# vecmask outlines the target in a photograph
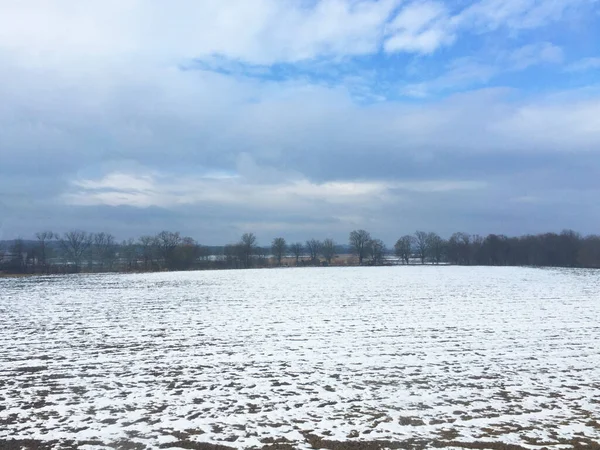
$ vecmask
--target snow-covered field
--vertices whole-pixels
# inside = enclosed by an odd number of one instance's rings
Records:
[[[600,438],[600,271],[509,268],[426,267],[292,269],[0,279],[0,442],[11,438],[80,443],[85,448],[152,448],[176,446],[193,448],[197,441],[239,448],[262,447],[265,443],[286,439],[296,448],[331,447],[331,441],[387,441],[386,446],[410,440],[416,446],[497,442],[533,448],[540,446],[594,445]]]

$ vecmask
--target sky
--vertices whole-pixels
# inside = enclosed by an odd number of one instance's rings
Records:
[[[122,239],[173,229],[207,244],[233,243],[243,232],[254,232],[264,245],[277,235],[292,240],[332,237],[342,244],[352,229],[364,228],[391,245],[400,236],[420,229],[448,236],[454,232],[520,234],[575,229],[583,233],[600,233],[600,0],[98,0],[0,0],[0,239],[30,238],[39,230],[109,232]]]

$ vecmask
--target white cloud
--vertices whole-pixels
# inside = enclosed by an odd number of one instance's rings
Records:
[[[476,181],[447,179],[447,175],[429,176],[430,167],[451,173],[454,153],[483,155],[502,152],[592,152],[600,150],[600,94],[592,90],[583,97],[568,91],[559,98],[540,93],[524,98],[518,90],[494,89],[420,103],[387,101],[358,105],[342,75],[372,95],[386,80],[373,65],[371,79],[342,69],[355,63],[347,57],[381,52],[427,54],[458,41],[463,34],[507,27],[513,30],[543,26],[558,19],[585,0],[562,1],[481,1],[461,12],[454,2],[383,0],[218,0],[165,2],[156,0],[18,1],[0,1],[0,188],[7,205],[47,204],[73,180],[63,199],[77,205],[184,206],[211,205],[220,211],[270,203],[291,212],[301,205],[299,217],[316,217],[323,209],[339,220],[363,221],[373,216],[373,208],[424,195],[442,195],[446,192],[475,192],[483,186]],[[562,50],[544,42],[496,55],[455,59],[440,76],[422,79],[405,89],[412,94],[424,96],[485,85],[503,71],[519,70],[539,64],[560,64]],[[195,57],[264,72],[270,63],[326,64],[333,87],[298,77],[292,81],[256,80],[239,74],[228,76],[211,71],[178,69]],[[386,68],[402,74],[402,67],[390,67],[401,59],[382,56]],[[413,183],[396,181],[416,166]],[[149,170],[128,170],[121,161],[132,161]],[[597,60],[582,61],[579,67],[596,68]],[[36,185],[39,168],[49,180]]]
[[[466,8],[454,17],[453,22],[460,27],[468,27],[482,32],[494,30],[503,27],[514,30],[532,29],[544,26],[561,19],[569,10],[573,10],[580,6],[589,4],[594,0],[481,0]]]
[[[590,70],[600,70],[600,57],[588,57],[590,58],[585,58],[575,62],[569,65],[566,69],[569,72],[584,72]]]
[[[221,176],[170,176],[153,171],[143,173],[111,172],[96,179],[77,179],[72,182],[70,190],[60,196],[67,204],[147,207],[154,206],[169,208],[182,205],[209,204],[251,208],[256,210],[295,211],[308,208],[318,210],[325,204],[357,207],[361,205],[379,205],[390,200],[397,191],[421,193],[438,193],[485,188],[486,184],[482,182],[449,180],[393,181],[332,181],[319,183],[310,181],[304,178],[295,178],[273,182],[266,180],[253,180],[239,175]]]
[[[499,136],[503,136],[508,143],[512,142],[516,145],[522,146],[525,141],[529,148],[537,148],[543,151],[553,148],[560,148],[564,151],[572,152],[577,151],[597,151],[600,143],[600,99],[592,99],[575,101],[568,104],[560,103],[561,104],[552,103],[521,105],[514,110],[510,116],[505,117],[490,125],[490,131]]]
[[[421,53],[430,53],[442,46],[451,44],[455,38],[454,31],[449,25],[448,11],[443,3],[431,1],[418,1],[405,6],[387,26],[387,33],[391,36],[385,41],[384,48],[389,53],[401,51]]]
[[[462,90],[485,85],[500,74],[520,71],[536,65],[553,64],[560,64],[563,60],[563,49],[548,42],[542,42],[523,46],[510,51],[500,52],[495,55],[486,55],[486,59],[478,60],[474,58],[459,58],[454,60],[446,67],[446,71],[441,75],[432,79],[404,86],[400,89],[403,95],[417,97],[424,97],[441,92]]]
[[[507,62],[510,70],[523,70],[529,67],[540,64],[557,64],[562,63],[564,56],[561,48],[548,42],[542,42],[523,46],[513,51],[507,58]]]
[[[204,59],[219,55],[231,60],[267,65],[277,62],[296,62],[323,57],[336,58],[377,53],[382,46],[388,52],[430,53],[443,46],[451,44],[463,30],[492,30],[502,26],[516,29],[540,27],[559,19],[569,10],[590,2],[590,0],[481,0],[460,11],[450,10],[451,2],[419,0],[406,4],[401,0],[322,0],[314,2],[299,0],[215,0],[166,2],[157,0],[89,0],[84,3],[67,0],[23,0],[0,2],[0,52],[10,52],[22,65],[60,67],[66,64],[73,70],[91,69],[110,64],[127,62],[134,65],[144,61],[154,61],[172,65],[195,58]]]
[[[37,60],[47,64],[78,61],[88,63],[109,58],[120,60],[134,54],[137,59],[155,59],[174,62],[187,59],[208,57],[217,54],[233,59],[260,64],[288,61],[292,62],[324,56],[340,56],[370,53],[376,51],[379,44],[382,27],[400,0],[321,0],[312,7],[301,1],[258,0],[250,2],[243,0],[208,0],[202,1],[182,0],[176,3],[153,0],[89,0],[85,4],[62,0],[54,2],[26,0],[21,2],[1,2],[0,7],[0,48],[11,50],[18,54],[24,64],[34,64]]]
[[[469,58],[461,58],[451,62],[448,66],[446,72],[436,78],[418,83],[410,84],[401,88],[402,94],[407,96],[422,97],[426,97],[432,94],[453,90],[459,90],[485,84],[498,74],[500,70],[499,66],[478,62]]]

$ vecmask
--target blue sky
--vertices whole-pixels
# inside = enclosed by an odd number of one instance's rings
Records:
[[[108,231],[123,239],[172,228],[206,243],[226,243],[251,230],[265,243],[278,234],[294,239],[333,237],[342,243],[351,229],[364,228],[391,244],[401,235],[421,228],[447,235],[455,231],[516,234],[574,228],[585,233],[600,232],[600,15],[600,2],[593,0],[471,0],[441,1],[377,0],[184,0],[168,2],[153,0],[57,1],[9,0],[0,3],[0,238],[29,237],[41,229]]]

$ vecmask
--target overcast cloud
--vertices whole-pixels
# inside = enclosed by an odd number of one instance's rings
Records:
[[[600,232],[600,4],[593,0],[477,0],[453,1],[353,0],[186,0],[165,2],[156,0],[51,1],[5,0],[0,3],[0,238],[31,237],[39,229],[108,231],[123,239],[166,229],[178,230],[207,244],[233,242],[241,233],[253,230],[264,244],[277,234],[292,239],[332,237],[344,243],[350,230],[363,227],[390,244],[399,236],[419,228],[447,235],[454,231],[517,234],[574,228],[585,233]]]

